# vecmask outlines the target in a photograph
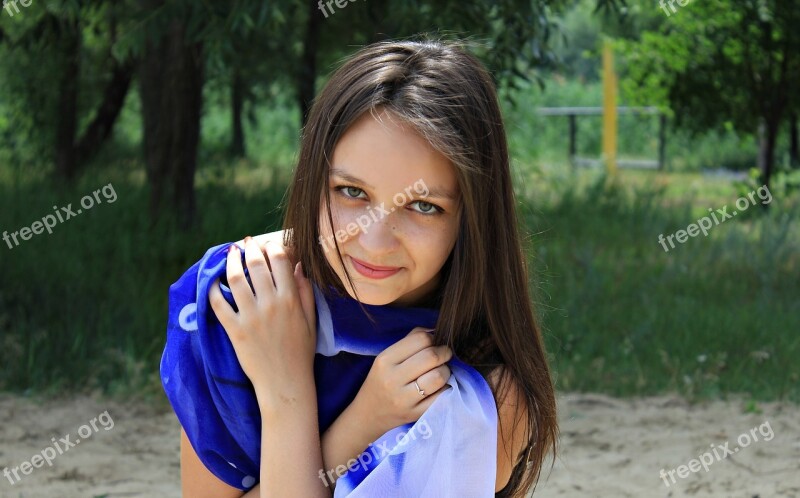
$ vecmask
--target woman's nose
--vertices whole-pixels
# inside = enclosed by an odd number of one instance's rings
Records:
[[[360,245],[367,251],[369,251],[374,255],[392,251],[399,245],[398,233],[393,213],[389,213],[389,215],[376,215],[370,218],[370,222],[367,226],[363,226],[358,237]]]

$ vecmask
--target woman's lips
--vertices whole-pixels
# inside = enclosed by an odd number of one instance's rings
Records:
[[[403,268],[379,266],[374,267],[352,257],[349,257],[352,265],[357,272],[366,277],[376,279],[380,279],[390,277],[398,272]]]

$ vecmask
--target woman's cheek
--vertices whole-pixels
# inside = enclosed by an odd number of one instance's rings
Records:
[[[360,208],[343,206],[336,206],[332,208],[334,225],[334,235],[339,234],[341,239],[346,240],[359,234],[359,222],[364,224],[364,217],[369,218],[364,209]]]
[[[366,209],[359,207],[339,206],[331,205],[331,216],[333,223],[332,230],[328,228],[328,221],[324,219],[324,225],[325,229],[321,230],[324,238],[330,239],[335,238],[337,242],[341,245],[353,238],[358,236],[362,231],[368,231],[374,220]]]
[[[446,215],[437,218],[419,231],[421,239],[420,245],[427,256],[427,260],[437,269],[441,267],[449,256],[455,245],[459,229],[458,219]]]

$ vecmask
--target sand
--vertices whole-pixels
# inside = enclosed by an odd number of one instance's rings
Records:
[[[7,467],[20,466],[24,460],[32,463],[32,457],[49,448],[56,455],[49,467],[45,461],[25,475],[19,470],[19,482],[12,475],[13,485],[5,475],[0,475],[0,498],[79,497],[83,498],[104,497],[180,497],[179,425],[173,412],[163,404],[157,408],[136,403],[112,402],[96,397],[78,396],[59,400],[47,400],[40,403],[21,397],[0,397],[0,418],[4,423],[0,428],[0,474]],[[72,447],[60,440],[68,436]],[[63,454],[59,454],[56,445],[62,449]],[[95,418],[94,428],[90,423]]]
[[[553,471],[541,480],[535,496],[550,497],[595,496],[632,497],[800,497],[800,406],[783,403],[758,404],[759,413],[746,413],[744,401],[714,401],[692,405],[677,397],[657,397],[620,400],[603,395],[563,395],[559,399],[561,437],[560,452]],[[688,466],[693,458],[698,460],[691,470]],[[669,471],[682,467],[681,474]],[[702,468],[701,457],[709,464]],[[662,468],[667,475],[664,479],[660,475]]]
[[[800,406],[784,403],[758,404],[761,413],[747,412],[742,401],[714,401],[692,405],[677,397],[657,397],[620,400],[601,395],[571,394],[559,396],[561,433],[560,452],[552,472],[545,471],[534,496],[693,497],[800,497]],[[0,474],[0,498],[77,497],[180,497],[179,466],[179,424],[167,405],[151,406],[142,403],[110,401],[90,396],[73,396],[65,399],[38,401],[17,396],[0,396],[0,470],[17,467],[18,480]],[[51,458],[51,466],[37,457],[43,453]],[[698,458],[705,454],[707,473]],[[22,467],[26,461],[40,466]]]

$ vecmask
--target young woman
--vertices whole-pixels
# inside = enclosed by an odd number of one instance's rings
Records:
[[[299,159],[287,201],[283,231],[242,240],[226,254],[224,273],[236,307],[223,294],[217,281],[208,290],[209,303],[231,342],[239,364],[251,383],[261,416],[260,483],[246,492],[219,479],[204,466],[186,432],[182,431],[181,462],[184,497],[329,496],[341,472],[328,472],[329,483],[317,477],[320,469],[339,469],[387,431],[420,420],[439,398],[454,393],[456,368],[464,379],[466,369],[478,372],[496,406],[496,458],[491,458],[495,496],[524,496],[537,481],[547,454],[555,450],[557,437],[556,402],[539,328],[534,317],[528,286],[528,273],[519,233],[505,131],[491,77],[476,58],[452,42],[384,42],[364,47],[335,72],[314,103],[303,135]],[[326,300],[335,294],[372,311],[436,310],[435,328],[421,324],[371,358],[367,369],[345,371],[355,388],[351,401],[321,425],[318,413],[320,371],[315,371],[322,303],[335,316],[338,300]],[[431,479],[404,474],[403,478]]]

